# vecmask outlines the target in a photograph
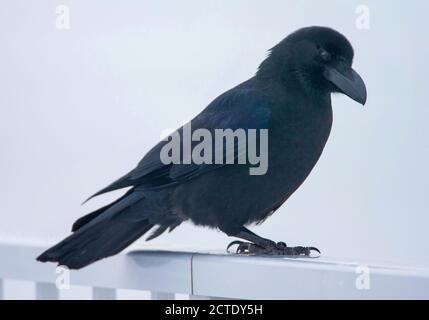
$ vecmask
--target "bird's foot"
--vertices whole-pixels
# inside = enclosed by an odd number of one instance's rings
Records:
[[[318,253],[319,255],[321,254],[320,250],[314,247],[305,247],[301,246],[291,247],[287,246],[286,243],[282,242],[274,243],[276,242],[269,242],[265,244],[261,245],[249,242],[239,241],[234,241],[229,244],[227,248],[228,253],[232,252],[229,249],[233,246],[237,245],[237,250],[236,248],[235,253],[239,254],[260,255],[273,255],[296,256],[310,256],[313,251]]]

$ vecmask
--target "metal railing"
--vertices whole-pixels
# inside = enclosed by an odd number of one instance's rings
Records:
[[[39,246],[0,242],[0,300],[4,295],[3,280],[9,279],[30,281],[36,284],[35,295],[36,299],[59,299],[64,279],[70,281],[71,285],[92,287],[92,299],[116,299],[116,289],[127,289],[151,291],[151,299],[175,299],[175,294],[185,294],[191,299],[229,298],[246,299],[414,299],[429,299],[429,269],[358,263],[324,258],[297,258],[240,256],[218,253],[187,252],[152,250],[126,252],[111,258],[103,260],[77,272],[59,269],[53,264],[36,263],[35,258],[44,248]],[[69,274],[64,278],[64,271]]]

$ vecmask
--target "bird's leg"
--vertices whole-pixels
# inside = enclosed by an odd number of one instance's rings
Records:
[[[229,235],[249,241],[250,242],[238,241],[233,241],[228,245],[227,250],[228,252],[230,247],[237,245],[236,253],[241,254],[249,254],[272,255],[279,255],[298,256],[302,255],[306,256],[310,256],[312,251],[320,252],[317,248],[313,247],[302,247],[304,246],[289,247],[283,242],[279,242],[277,243],[273,241],[259,236],[254,233],[243,226],[237,228],[228,228],[228,230],[221,230]]]

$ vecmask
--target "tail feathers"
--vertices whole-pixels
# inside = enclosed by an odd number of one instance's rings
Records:
[[[58,262],[59,265],[64,265],[71,269],[79,269],[101,259],[117,254],[139,238],[154,226],[146,220],[138,222],[119,218],[119,217],[100,221],[95,224],[79,230],[74,233],[53,247],[49,249],[40,255],[37,260],[43,262]]]
[[[119,198],[115,201],[84,216],[75,221],[75,222],[72,227],[72,232],[76,231],[100,215],[108,209],[112,207],[119,202],[124,199],[132,193],[133,193],[134,189],[130,189],[130,190],[126,192],[123,196]]]
[[[112,191],[132,186],[134,182],[131,178],[131,173],[133,172],[130,172],[112,183],[106,187],[99,191],[94,194],[85,200],[82,204],[84,204],[93,198],[102,194]]]

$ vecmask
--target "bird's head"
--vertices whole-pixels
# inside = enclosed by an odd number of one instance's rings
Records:
[[[324,93],[341,92],[356,101],[364,105],[367,98],[366,88],[362,79],[359,75],[352,67],[352,63],[354,54],[352,46],[344,36],[335,30],[325,27],[307,27],[294,32],[269,51],[270,55],[260,66],[258,73],[264,75],[277,76],[283,81],[297,85],[309,92],[319,92]]]

